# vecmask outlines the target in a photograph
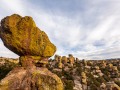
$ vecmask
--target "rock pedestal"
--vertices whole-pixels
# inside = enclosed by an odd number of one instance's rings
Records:
[[[62,62],[63,64],[67,64],[68,60],[66,56],[62,56]]]
[[[74,58],[72,54],[69,54],[69,61],[71,65],[72,66],[73,66],[75,58]]]
[[[62,69],[63,64],[62,66],[62,60],[60,55],[58,58],[58,68]]]
[[[54,58],[57,63],[58,61],[58,59],[59,55],[55,55]]]
[[[14,68],[5,78],[0,81],[0,90],[63,90],[63,85],[61,79],[56,75],[52,73],[45,67],[48,62],[48,58],[52,56],[55,52],[56,50],[56,46],[50,42],[50,41],[46,33],[38,28],[32,18],[28,16],[22,17],[20,15],[14,14],[13,15],[5,17],[6,18],[2,19],[0,29],[0,37],[2,40],[5,46],[12,51],[20,56],[19,61],[20,59],[20,65],[22,66]]]
[[[82,84],[86,84],[85,85],[87,84],[87,80],[85,72],[82,72],[81,75],[82,80]]]
[[[80,61],[77,57],[76,59],[76,63],[78,63]]]
[[[38,67],[34,68],[26,69],[22,67],[17,67],[13,69],[5,78],[0,81],[0,90],[63,90],[63,85],[60,78],[56,75],[52,73],[46,68],[36,68]]]

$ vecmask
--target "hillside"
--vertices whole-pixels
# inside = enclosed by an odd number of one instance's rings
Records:
[[[113,59],[105,60],[80,60],[77,58],[76,58],[70,54],[68,57],[64,56],[61,56],[55,55],[55,57],[54,59],[50,59],[48,64],[47,67],[49,70],[56,74],[61,78],[64,85],[65,90],[106,90],[110,89],[115,90],[120,90],[120,60]],[[0,60],[0,79],[1,79],[14,67],[19,66],[18,61],[18,59],[6,58],[1,57]],[[39,63],[37,66],[39,67]]]

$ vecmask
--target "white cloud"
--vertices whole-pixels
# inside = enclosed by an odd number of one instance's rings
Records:
[[[72,3],[68,3],[71,4],[71,10],[70,12],[66,12],[64,8],[66,8],[70,8],[68,7],[61,8],[60,5],[62,3],[59,3],[59,7],[56,6],[57,8],[49,7],[49,5],[43,6],[45,5],[41,5],[41,1],[35,2],[34,3],[28,0],[23,1],[21,0],[10,0],[12,1],[5,0],[1,0],[0,3],[1,3],[0,10],[3,13],[0,15],[0,19],[4,18],[3,17],[13,13],[17,13],[24,16],[24,15],[28,15],[32,16],[36,23],[39,28],[47,33],[50,38],[50,39],[57,47],[58,48],[56,54],[65,55],[69,54],[70,53],[74,54],[76,57],[90,59],[99,59],[115,57],[119,57],[120,51],[120,37],[119,39],[120,34],[119,30],[120,26],[120,10],[119,12],[120,5],[120,1],[106,0],[107,1],[101,0],[97,0],[89,1],[87,0],[87,2],[83,1],[85,5],[81,5],[81,7],[77,6],[76,5],[72,6]],[[0,43],[0,47],[1,51],[0,50],[0,55],[5,56],[16,57],[15,56],[15,54],[14,54],[9,51]],[[73,8],[75,9],[75,6],[76,8],[78,10],[72,11],[72,7]],[[35,4],[38,3],[40,4]],[[72,14],[70,13],[73,12]]]
[[[106,34],[108,34],[110,30],[110,29],[114,23],[115,22],[115,18],[117,17],[111,16],[109,17],[108,17],[100,22],[97,26],[93,29],[88,37],[89,40],[92,40],[90,39],[95,40],[99,40],[106,36]]]
[[[2,13],[0,14],[4,14],[4,13],[8,14],[9,12],[9,14],[18,13],[22,15],[25,15],[26,11],[25,12],[26,9],[24,7],[24,2],[26,1],[23,2],[19,0],[12,0],[10,1],[6,0],[2,0],[0,1],[1,5],[1,7],[0,5]]]
[[[1,40],[0,41],[0,56],[5,57],[9,57],[10,58],[15,57],[13,58],[18,58],[18,54],[17,56],[16,54],[12,52],[4,46]]]

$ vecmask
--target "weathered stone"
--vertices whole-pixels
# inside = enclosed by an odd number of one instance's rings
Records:
[[[60,61],[58,64],[58,68],[62,69],[63,65]]]
[[[63,67],[62,62],[62,57],[60,56],[58,56],[58,64],[57,62],[58,68],[62,69],[62,65]]]
[[[84,66],[87,66],[87,62],[84,58],[82,61],[82,62]]]
[[[82,83],[85,84],[87,84],[87,81],[86,74],[87,73],[83,72],[81,74],[82,79]]]
[[[21,15],[14,14],[13,15],[5,17],[5,18],[1,20],[1,28],[0,32],[1,31],[0,35],[3,42],[6,47],[12,51],[20,56],[24,56],[26,55],[33,56],[46,57],[50,57],[55,53],[56,49],[55,45],[52,44],[49,39],[45,32],[40,30],[36,25],[32,18],[32,17],[27,16],[23,17],[19,16]]]
[[[17,67],[19,68],[16,68],[9,73],[5,78],[1,80],[0,85],[0,90],[63,90],[63,85],[61,79],[56,75],[50,72],[48,69],[44,68],[34,68],[33,70],[33,67],[31,71],[31,68],[29,71],[21,67]]]
[[[73,66],[75,59],[72,54],[69,54],[69,61],[71,65],[72,66]]]
[[[54,57],[55,61],[59,62],[58,61],[58,59],[59,55],[55,55]]]
[[[62,56],[62,63],[65,64],[69,61],[68,60],[66,56]]]
[[[107,90],[120,90],[120,87],[118,85],[113,82],[107,82],[106,85]]]
[[[105,90],[106,88],[106,86],[103,82],[100,86],[100,90]]]
[[[16,14],[12,14],[14,15],[8,16],[1,21],[0,32],[0,36],[5,46],[12,51],[20,56],[19,60],[22,67],[18,67],[12,70],[5,78],[0,81],[0,90],[63,90],[63,86],[62,82],[58,76],[50,72],[45,66],[48,62],[48,58],[52,56],[55,52],[56,50],[56,46],[51,43],[48,37],[45,32],[40,30],[38,27],[36,27],[35,23],[32,18],[27,16],[23,17],[20,16]]]
[[[74,85],[74,90],[83,90],[82,87],[81,83],[79,82],[81,81],[74,80],[75,86]]]
[[[81,74],[82,78],[86,78],[86,76],[85,72],[82,72]]]
[[[76,59],[76,63],[78,63],[80,61],[77,57]]]
[[[61,57],[60,55],[58,58],[58,62],[62,62]]]

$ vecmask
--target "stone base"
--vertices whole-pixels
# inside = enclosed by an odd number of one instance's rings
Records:
[[[46,68],[41,67],[41,68],[36,67],[34,68],[28,68],[26,69],[22,67],[17,67],[15,68],[11,71],[10,72],[5,78],[0,81],[0,90],[63,90],[63,84],[60,78],[56,75],[52,73]]]
[[[20,59],[20,63],[22,67],[27,67],[25,68],[29,67],[33,67],[36,66],[41,67],[45,67],[46,65],[47,63],[48,65],[48,58],[47,57],[45,58],[46,57],[34,56],[20,56],[19,61]]]

